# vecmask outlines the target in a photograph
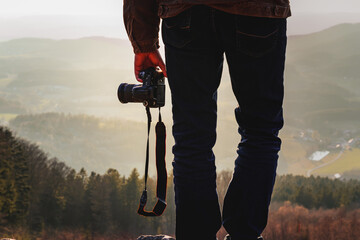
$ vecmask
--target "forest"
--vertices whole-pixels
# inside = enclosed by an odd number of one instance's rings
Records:
[[[143,179],[137,169],[133,169],[128,177],[123,176],[115,169],[109,169],[102,175],[95,172],[88,174],[84,168],[77,171],[55,158],[49,158],[37,145],[16,137],[9,129],[0,126],[0,237],[11,237],[19,239],[134,239],[141,234],[155,234],[159,233],[174,234],[175,212],[172,177],[169,173],[168,186],[168,206],[163,216],[158,218],[145,218],[136,214],[139,199],[143,186]],[[355,239],[348,236],[360,236],[360,231],[356,227],[360,221],[360,184],[359,180],[337,180],[312,176],[308,178],[302,176],[282,175],[277,177],[269,219],[269,223],[264,233],[267,239],[310,239]],[[220,171],[218,175],[218,193],[221,205],[232,173],[228,171]],[[152,206],[155,202],[155,194],[156,182],[151,177],[148,182],[149,198],[148,206]],[[222,228],[218,236],[226,235]]]

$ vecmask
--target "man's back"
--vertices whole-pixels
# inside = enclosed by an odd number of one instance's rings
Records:
[[[184,11],[192,6],[201,4],[232,14],[237,14],[247,16],[277,18],[286,18],[291,16],[290,5],[289,0],[136,0],[124,0],[124,21],[126,29],[135,52],[147,52],[155,50],[159,48],[158,37],[160,18],[167,18],[175,16]]]

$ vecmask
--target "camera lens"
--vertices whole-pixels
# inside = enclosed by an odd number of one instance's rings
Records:
[[[121,103],[124,103],[133,102],[133,97],[132,90],[134,86],[137,86],[134,84],[121,83],[118,89],[118,98]]]

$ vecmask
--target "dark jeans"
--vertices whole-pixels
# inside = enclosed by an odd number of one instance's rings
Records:
[[[173,134],[175,141],[173,149],[174,157],[173,166],[175,189],[176,215],[176,240],[206,239],[214,240],[222,222],[233,240],[256,240],[267,224],[268,210],[276,174],[277,161],[281,143],[278,134],[283,125],[283,78],[286,43],[286,19],[259,18],[228,14],[202,5],[191,8],[174,17],[163,20],[162,31],[165,50],[169,85],[172,93],[173,115]],[[217,102],[217,90],[221,79],[224,52],[228,63],[233,91],[239,104],[235,111],[236,120],[239,126],[238,131],[242,138],[237,150],[238,156],[235,162],[235,170],[225,198],[222,221],[216,189],[216,176],[215,157],[212,150],[216,140]]]

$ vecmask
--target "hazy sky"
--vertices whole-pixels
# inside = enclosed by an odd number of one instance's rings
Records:
[[[57,14],[107,14],[114,15],[121,14],[121,11],[123,0],[0,0],[1,5],[0,12],[1,15],[18,15]],[[360,12],[360,0],[294,0],[291,3],[294,12]]]
[[[121,0],[0,0],[1,5],[0,12],[1,15],[27,15],[50,14],[84,14],[88,15],[97,14],[103,15],[106,14],[114,15],[121,14],[122,7],[123,1]]]
[[[123,0],[0,0],[0,41],[4,41],[16,38],[29,37],[35,37],[59,39],[68,38],[77,38],[87,36],[101,36],[121,38],[127,38],[122,18],[122,10]],[[360,0],[290,0],[291,2],[293,16],[289,20],[288,35],[304,34],[319,31],[337,24],[344,23],[353,23],[360,22]]]

